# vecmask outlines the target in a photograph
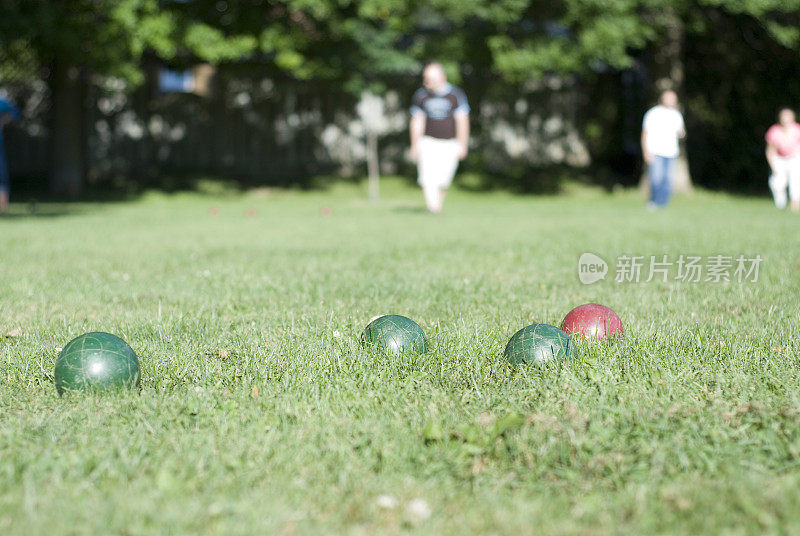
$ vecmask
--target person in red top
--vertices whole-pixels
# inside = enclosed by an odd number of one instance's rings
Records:
[[[782,210],[787,204],[787,186],[792,212],[800,212],[800,124],[796,123],[795,112],[788,108],[782,108],[778,115],[778,124],[773,125],[767,132],[765,137],[767,143],[766,154],[772,173],[768,183],[773,194],[775,205]]]

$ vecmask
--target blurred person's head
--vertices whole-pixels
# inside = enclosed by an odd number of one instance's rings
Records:
[[[426,65],[423,71],[423,86],[429,90],[435,91],[441,88],[447,81],[446,74],[442,65],[437,62],[431,62]]]
[[[779,110],[778,117],[779,124],[783,126],[788,126],[794,123],[796,118],[795,113],[790,107],[784,107]]]
[[[675,91],[671,90],[667,90],[662,92],[659,99],[659,103],[666,107],[672,108],[676,108],[678,103],[678,97]]]

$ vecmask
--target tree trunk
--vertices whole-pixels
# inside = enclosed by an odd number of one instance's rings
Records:
[[[367,132],[367,137],[366,156],[368,172],[368,193],[370,202],[375,203],[379,200],[379,181],[380,177],[379,172],[378,136],[371,128],[370,128]]]
[[[51,76],[51,92],[53,101],[52,122],[52,141],[50,169],[50,193],[56,196],[71,199],[77,198],[83,191],[85,171],[84,132],[83,112],[85,87],[78,67],[57,60],[54,64]]]
[[[667,22],[664,40],[662,46],[657,49],[654,56],[653,72],[655,81],[655,88],[659,94],[666,90],[673,90],[682,98],[685,70],[683,60],[685,29],[684,23],[679,16],[671,8],[667,8],[664,13],[667,18]],[[672,187],[675,193],[690,193],[693,188],[686,152],[683,146],[675,165]],[[645,168],[640,185],[645,190],[650,189]],[[687,135],[691,135],[690,131]]]

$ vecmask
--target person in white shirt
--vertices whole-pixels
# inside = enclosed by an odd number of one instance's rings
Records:
[[[672,177],[675,162],[679,154],[679,139],[685,136],[684,120],[677,108],[678,104],[677,94],[670,89],[661,94],[658,105],[648,110],[644,117],[642,131],[641,142],[644,159],[648,166],[648,173],[650,185],[650,200],[648,204],[648,209],[653,209],[666,206],[670,198]]]

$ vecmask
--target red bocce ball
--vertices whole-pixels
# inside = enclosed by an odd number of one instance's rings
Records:
[[[587,339],[598,341],[610,336],[623,336],[624,332],[622,323],[618,315],[611,309],[602,305],[592,303],[577,306],[569,312],[564,319],[561,326],[564,331],[571,335],[581,336]]]

